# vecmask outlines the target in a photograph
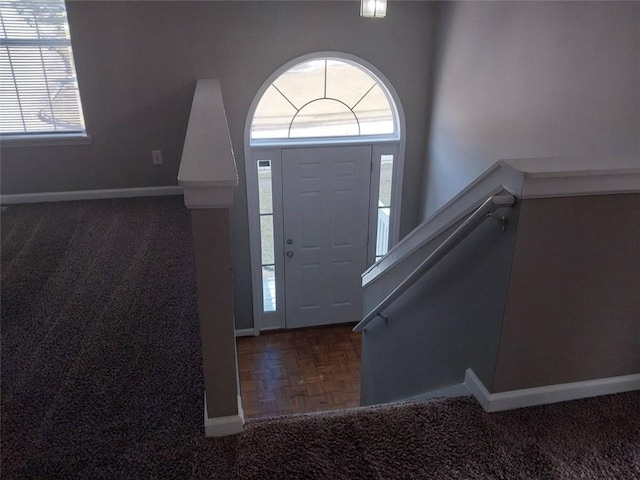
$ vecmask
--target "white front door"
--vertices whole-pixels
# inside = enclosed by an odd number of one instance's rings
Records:
[[[369,216],[369,199],[372,153],[371,146],[344,146],[282,149],[282,160],[286,311],[286,328],[293,328],[359,321],[362,315],[361,273],[366,269]]]

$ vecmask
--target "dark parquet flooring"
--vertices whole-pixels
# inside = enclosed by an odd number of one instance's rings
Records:
[[[352,331],[353,325],[342,325],[265,333],[255,337],[242,337],[237,340],[238,359],[243,407],[245,416],[252,417],[310,412],[359,406],[360,380],[361,335]]]

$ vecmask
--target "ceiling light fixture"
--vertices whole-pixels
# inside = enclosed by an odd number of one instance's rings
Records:
[[[362,17],[373,18],[383,18],[386,16],[387,4],[387,0],[361,0],[361,7],[360,14]]]

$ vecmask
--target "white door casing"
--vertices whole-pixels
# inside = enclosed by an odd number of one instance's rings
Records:
[[[361,273],[366,269],[369,216],[369,196],[372,150],[370,146],[344,146],[336,147],[282,149],[283,194],[286,315],[286,328],[295,328],[358,321],[362,314]]]
[[[368,257],[357,276],[358,291],[355,302],[361,303],[360,275],[375,259],[378,221],[378,190],[382,182],[380,175],[381,155],[392,155],[394,159],[391,208],[387,214],[389,233],[389,247],[398,241],[405,145],[405,119],[399,97],[388,80],[377,68],[360,58],[343,52],[316,52],[293,59],[280,67],[267,78],[257,92],[249,109],[245,125],[245,168],[252,276],[254,334],[258,335],[260,331],[290,327],[288,307],[291,300],[287,291],[294,279],[289,273],[285,286],[285,274],[290,270],[286,263],[289,259],[286,255],[284,197],[284,158],[286,150],[366,147],[370,153],[369,189],[364,188],[361,200],[368,200],[368,206],[360,217],[367,222],[364,229],[369,237],[369,243],[362,249]],[[282,74],[305,62],[318,59],[338,59],[359,67],[363,72],[380,85],[391,106],[395,126],[393,135],[370,135],[365,132],[360,136],[348,137],[290,138],[252,137],[252,128],[258,105],[267,91]],[[264,213],[258,206],[258,199],[263,200],[263,194],[259,194],[257,161],[261,161],[261,169],[265,160],[269,160],[271,167],[273,194],[273,237],[261,238],[261,231],[269,232],[261,224],[265,220]],[[274,260],[264,261],[264,245],[274,247]],[[266,274],[261,264],[275,262]],[[349,104],[357,117],[363,110]],[[302,108],[294,97],[288,97],[298,109]],[[264,109],[259,117],[261,123],[255,124],[264,126]],[[324,95],[328,96],[326,71]],[[362,314],[361,309],[353,321],[357,321]],[[333,303],[350,303],[338,300]],[[263,184],[265,171],[261,174]],[[290,92],[283,89],[286,96]],[[332,94],[336,94],[335,85]]]

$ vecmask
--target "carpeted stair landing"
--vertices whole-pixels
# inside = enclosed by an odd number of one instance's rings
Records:
[[[208,439],[203,437],[203,392],[192,245],[188,212],[179,197],[111,200],[13,206],[2,212],[1,287],[1,479],[317,479],[335,480],[344,479],[640,479],[640,392],[630,393],[487,415],[471,397],[250,421],[244,433],[230,438]],[[242,299],[248,292],[235,292]]]

